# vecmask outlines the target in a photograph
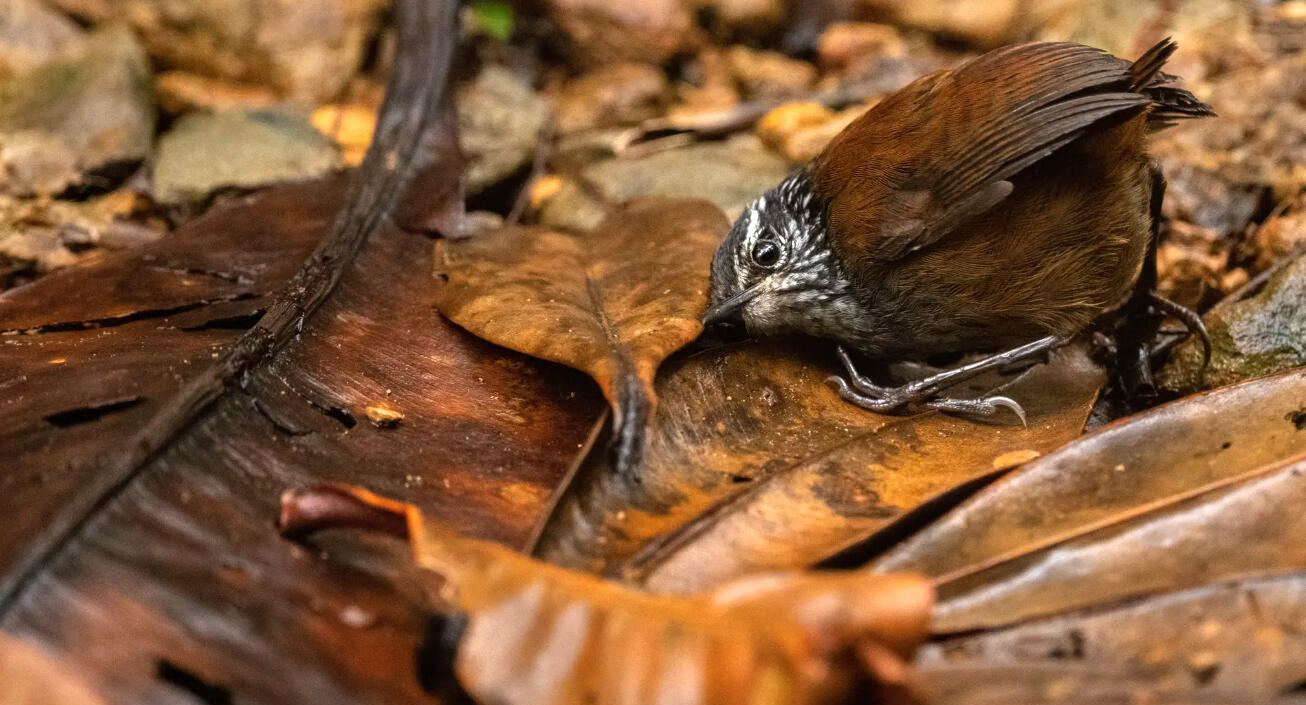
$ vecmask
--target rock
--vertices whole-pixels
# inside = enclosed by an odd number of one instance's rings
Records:
[[[669,85],[663,70],[651,65],[636,63],[619,63],[608,65],[568,82],[560,92],[556,100],[555,123],[559,133],[568,134],[589,129],[634,124],[661,114],[668,97]]]
[[[165,112],[176,114],[198,109],[213,111],[264,108],[270,107],[280,102],[276,92],[267,87],[212,78],[183,71],[166,71],[157,76],[156,85],[160,106]]]
[[[772,110],[759,121],[756,129],[759,137],[763,142],[792,162],[804,163],[814,158],[840,132],[869,109],[869,105],[859,105],[838,112],[832,111],[817,103],[791,103]]]
[[[906,54],[906,46],[897,28],[889,25],[866,22],[838,22],[831,25],[822,33],[817,46],[817,54],[820,65],[827,70],[842,71],[884,58],[903,58]]]
[[[753,135],[742,135],[723,142],[697,144],[681,149],[659,152],[637,159],[612,159],[589,166],[580,173],[583,181],[597,190],[602,198],[595,197],[573,180],[565,180],[543,204],[539,215],[540,221],[550,226],[581,230],[592,228],[604,216],[605,202],[615,204],[642,195],[703,198],[712,201],[724,210],[731,219],[738,217],[744,207],[763,192],[779,183],[789,172],[789,163],[770,152]]]
[[[795,96],[808,91],[817,78],[817,69],[809,63],[788,57],[777,52],[757,50],[740,45],[728,47],[724,55],[733,77],[745,95],[751,99]]]
[[[1261,292],[1252,298],[1218,307],[1206,316],[1205,321],[1213,343],[1213,353],[1210,365],[1203,375],[1201,345],[1191,339],[1178,347],[1158,377],[1158,383],[1166,389],[1185,394],[1225,385],[1306,364],[1306,256],[1302,256],[1270,279]]]
[[[461,87],[458,93],[457,110],[460,123],[460,145],[468,161],[466,173],[466,188],[468,195],[474,195],[510,176],[529,163],[539,143],[541,130],[549,119],[550,106],[532,88],[502,66],[487,65],[472,82]]]
[[[1029,3],[1018,0],[987,0],[983,2],[957,2],[953,0],[857,0],[860,14],[882,18],[896,25],[914,27],[944,36],[961,39],[974,44],[988,46],[1008,42],[1026,26],[1027,16],[1034,9],[1026,7]]]
[[[687,83],[679,86],[679,103],[669,111],[669,118],[678,119],[692,115],[722,111],[730,108],[739,102],[740,98],[730,67],[722,51],[713,47],[702,50],[685,70]]]
[[[150,55],[167,68],[183,70],[206,76],[272,86],[286,98],[322,101],[335,97],[359,69],[376,13],[387,4],[381,0],[131,0],[52,0],[57,7],[96,23],[123,19],[138,31]]]
[[[491,211],[472,211],[465,214],[463,224],[463,237],[470,237],[502,229],[506,222],[504,217]]]
[[[583,67],[595,68],[604,64],[627,61],[661,64],[679,54],[693,50],[701,41],[688,5],[681,0],[641,0],[637,2],[623,2],[611,0],[547,0],[549,17],[566,38],[566,48],[574,60]]]
[[[130,31],[120,27],[99,31],[63,56],[0,82],[0,185],[0,191],[12,194],[52,194],[81,183],[88,172],[137,164],[149,154],[155,124],[148,61]]]
[[[784,0],[699,0],[693,4],[697,12],[710,18],[710,25],[717,36],[732,39],[742,37],[769,37],[779,30],[786,21],[786,8]]]
[[[31,70],[39,65],[78,48],[84,43],[84,33],[75,23],[58,13],[52,11],[36,0],[4,0],[0,5],[0,79]]]
[[[183,118],[160,140],[154,171],[154,197],[163,204],[201,203],[218,190],[225,188],[249,188],[274,182],[307,179],[322,175],[336,167],[340,158],[335,145],[303,118],[275,111],[253,110],[190,115]]]

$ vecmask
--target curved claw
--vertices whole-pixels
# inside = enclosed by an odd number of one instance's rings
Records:
[[[1027,421],[1025,412],[1022,406],[1012,398],[1003,396],[994,396],[978,399],[938,399],[926,403],[926,405],[941,411],[965,414],[988,416],[994,415],[999,407],[1009,409],[1020,419],[1022,426],[1027,427]]]
[[[986,397],[985,401],[992,407],[1003,407],[1012,411],[1019,419],[1023,427],[1028,427],[1026,414],[1022,406],[1012,398],[1003,396]]]
[[[1150,292],[1149,296],[1154,305],[1164,313],[1176,318],[1188,329],[1189,333],[1197,338],[1203,349],[1203,360],[1202,369],[1205,370],[1210,363],[1212,352],[1212,342],[1208,331],[1200,315],[1194,311],[1182,305],[1167,299],[1154,292]]]

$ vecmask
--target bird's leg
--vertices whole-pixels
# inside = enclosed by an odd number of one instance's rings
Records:
[[[1117,370],[1120,388],[1129,400],[1149,400],[1157,395],[1149,357],[1150,343],[1156,336],[1166,315],[1173,316],[1183,322],[1192,334],[1198,337],[1204,346],[1204,364],[1209,360],[1211,352],[1210,338],[1199,316],[1189,309],[1162,297],[1157,292],[1157,251],[1161,234],[1162,213],[1161,209],[1166,188],[1166,179],[1155,166],[1152,172],[1151,221],[1151,234],[1143,266],[1131,297],[1122,310],[1123,320],[1116,332]]]
[[[999,408],[1010,409],[1024,421],[1024,411],[1017,402],[1005,396],[994,396],[978,399],[955,399],[936,396],[943,390],[984,373],[1038,357],[1065,344],[1069,339],[1061,336],[1049,336],[1024,345],[915,381],[896,387],[884,387],[876,385],[857,371],[847,351],[840,347],[838,353],[848,375],[848,380],[837,376],[829,378],[844,399],[868,410],[884,413],[895,411],[910,403],[918,402],[940,410],[991,416]]]

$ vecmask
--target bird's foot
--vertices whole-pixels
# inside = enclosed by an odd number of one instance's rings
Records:
[[[1149,291],[1148,295],[1153,306],[1164,314],[1174,317],[1182,323],[1191,335],[1195,336],[1203,347],[1203,369],[1209,365],[1212,353],[1212,342],[1207,329],[1200,315],[1191,309],[1163,297],[1155,291]]]
[[[879,413],[895,413],[913,401],[908,393],[904,393],[906,386],[894,388],[876,387],[880,394],[860,392],[842,377],[832,376],[829,380],[835,387],[843,399],[861,408]],[[922,405],[942,411],[979,416],[991,416],[997,413],[1000,408],[1005,408],[1013,412],[1019,419],[1022,425],[1026,425],[1026,415],[1022,406],[1010,397],[995,395],[987,397],[974,399],[965,399],[938,397],[921,400]]]
[[[843,399],[862,408],[880,413],[893,413],[914,402],[943,411],[982,416],[991,416],[1003,408],[1010,410],[1021,420],[1022,425],[1026,425],[1026,415],[1020,404],[1009,397],[997,395],[976,399],[959,399],[940,396],[942,390],[986,372],[1038,357],[1066,343],[1068,339],[1057,336],[1049,336],[1019,347],[1000,353],[897,387],[886,387],[877,385],[858,371],[846,349],[839,345],[837,352],[847,374],[847,379],[837,376],[830,379]]]

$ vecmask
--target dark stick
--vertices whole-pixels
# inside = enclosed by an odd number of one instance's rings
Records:
[[[162,407],[92,478],[88,486],[49,520],[47,529],[25,549],[0,585],[0,616],[9,611],[44,567],[79,534],[90,518],[132,484],[153,461],[215,402],[225,394],[244,385],[250,373],[273,358],[328,296],[367,240],[399,206],[403,189],[422,168],[420,145],[429,132],[450,127],[443,120],[449,67],[457,34],[458,4],[452,1],[400,0],[397,7],[400,48],[372,143],[330,231],[255,326],[243,334],[225,356],[163,403]]]

